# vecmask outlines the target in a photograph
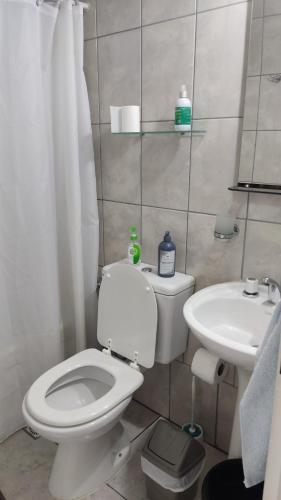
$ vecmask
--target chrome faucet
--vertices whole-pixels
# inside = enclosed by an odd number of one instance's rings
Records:
[[[261,279],[261,284],[268,286],[268,297],[269,301],[275,304],[276,303],[281,299],[281,285],[275,280],[269,277],[265,277]],[[279,291],[278,292],[278,293],[275,292]]]

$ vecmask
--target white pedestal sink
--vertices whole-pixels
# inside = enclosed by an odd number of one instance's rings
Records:
[[[245,282],[229,282],[208,287],[196,293],[188,299],[184,307],[184,316],[191,330],[205,348],[218,355],[224,360],[236,366],[238,373],[238,391],[229,454],[230,458],[241,457],[241,444],[239,411],[240,401],[248,384],[255,362],[258,348],[262,341],[273,312],[275,306],[268,301],[268,290],[266,286],[259,286],[259,295],[253,298],[244,296],[243,291],[245,286]]]

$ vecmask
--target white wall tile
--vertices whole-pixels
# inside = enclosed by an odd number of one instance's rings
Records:
[[[97,29],[98,35],[103,35],[139,27],[141,23],[141,0],[97,0]]]
[[[281,184],[281,131],[259,131],[257,134],[255,161],[253,175],[253,181],[261,183],[270,183]]]
[[[99,225],[99,266],[103,266],[104,264],[104,257],[103,238],[103,208],[102,201],[100,200],[98,200],[98,205]]]
[[[281,5],[280,0],[264,0],[264,13],[266,16],[271,15],[281,14]]]
[[[142,386],[138,389],[134,395],[134,399],[140,402],[153,410],[163,416],[169,418],[169,365],[155,364],[153,368],[148,370],[144,374],[144,382]]]
[[[140,105],[141,98],[140,93],[141,86],[140,81],[141,76],[140,69],[141,41],[140,30],[134,30],[104,37],[98,39],[99,75],[100,103],[100,117],[102,123],[110,123],[110,105]]]
[[[98,81],[98,74],[97,51],[97,40],[93,39],[95,40],[86,41],[84,45],[84,68],[87,84],[92,123],[99,123],[99,104]]]
[[[251,276],[257,277],[259,279],[265,276],[270,276],[281,282],[281,271],[279,257],[281,254],[281,225],[272,223],[262,222],[248,221],[247,226],[246,235],[245,254],[243,274],[244,277]]]
[[[217,424],[216,435],[216,444],[219,448],[228,453],[229,449],[235,406],[237,395],[237,389],[229,384],[223,383],[219,385],[218,406]]]
[[[277,195],[264,194],[258,193],[259,194],[251,193],[249,199],[249,208],[248,215],[249,219],[254,219],[264,221],[281,223],[281,196]]]
[[[259,104],[260,81],[260,77],[258,76],[256,77],[247,77],[246,87],[245,102],[244,109],[244,113],[243,130],[257,130],[257,124]]]
[[[110,125],[100,125],[101,134],[101,155],[102,175],[103,181],[102,185],[103,191],[103,197],[105,200],[139,204],[141,200],[141,193],[140,174],[141,168],[140,164],[141,148],[141,137],[112,135]]]
[[[127,258],[127,254],[129,238],[129,227],[133,225],[137,227],[138,232],[140,235],[141,221],[141,208],[137,205],[131,205],[123,203],[119,203],[104,201],[103,203],[104,225],[104,239],[105,265],[122,259]]]
[[[253,6],[253,18],[262,17],[263,17],[264,7],[264,0],[252,0]],[[272,0],[268,0],[270,1]]]
[[[281,75],[274,75],[272,76],[265,76],[261,77],[260,99],[259,108],[258,130],[281,130]],[[281,15],[280,17],[280,30],[281,28]],[[280,50],[281,53],[281,47]]]
[[[181,84],[185,83],[187,86],[188,95],[192,97],[194,44],[195,16],[190,16],[185,18],[150,26],[143,28],[142,74],[142,90],[143,120],[149,121],[174,119],[176,100],[178,97]]]
[[[264,74],[273,73],[281,73],[281,60],[280,56],[281,48],[281,15],[277,15],[275,16],[265,17],[264,22],[263,50],[262,61],[262,71]]]
[[[187,213],[179,211],[142,206],[142,249],[143,261],[152,264],[157,265],[158,261],[158,245],[163,239],[164,234],[167,229],[171,231],[172,238],[176,245],[176,270],[180,272],[185,272],[186,244],[187,220]]]
[[[244,193],[240,193],[229,191],[228,187],[234,185],[236,181],[238,163],[239,159],[239,149],[242,120],[234,118],[232,119],[216,119],[200,121],[200,125],[206,130],[206,134],[202,137],[198,136],[193,137],[192,145],[191,158],[190,197],[189,210],[197,212],[202,212],[210,214],[224,213],[231,212],[237,216],[244,217],[246,213],[246,205],[247,199]]]
[[[189,15],[195,13],[195,6],[196,0],[178,0],[175,2],[171,2],[171,0],[142,0],[142,21],[144,25],[157,22],[171,19],[182,16]]]
[[[222,117],[233,117],[240,116],[242,112],[242,94],[247,23],[248,7],[247,2],[224,8],[198,14],[195,81],[194,114],[195,118]]]
[[[254,131],[244,131],[242,134],[241,153],[240,157],[239,174],[239,182],[252,182],[253,174],[254,163],[256,142],[256,137],[257,133]]]
[[[182,210],[187,210],[188,206],[189,173],[190,143],[190,138],[186,137],[170,135],[164,135],[154,136],[146,135],[142,141],[142,204],[147,205]]]
[[[202,214],[189,213],[188,221],[187,258],[186,267],[186,271],[194,276],[196,280],[196,290],[200,289],[212,284],[228,281],[239,280],[241,275],[244,233],[245,222],[241,220],[238,221],[240,231],[238,235],[229,240],[224,241],[214,238],[215,216],[204,215]]]
[[[263,31],[263,18],[259,18],[253,20],[251,24],[251,28],[249,45],[248,60],[248,75],[250,76],[261,75],[262,53]]]
[[[84,13],[84,38],[85,40],[90,39],[96,37],[96,0],[88,0],[88,4],[89,8]]]
[[[197,11],[200,12],[218,8],[232,5],[236,3],[241,3],[241,1],[249,1],[247,0],[198,0]]]
[[[183,363],[174,362],[171,366],[171,387],[170,396],[171,420],[180,425],[190,422],[191,416],[191,397],[192,375],[189,366]],[[217,401],[217,386],[213,385],[209,385],[197,378],[196,385],[196,403],[195,414],[196,422],[202,426],[204,431],[204,438],[209,444],[214,444],[215,440],[216,407]]]

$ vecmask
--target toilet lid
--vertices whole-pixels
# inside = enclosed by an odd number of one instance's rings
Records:
[[[102,346],[108,347],[108,338],[112,341],[111,350],[133,361],[136,350],[138,354],[138,364],[146,368],[150,368],[154,365],[157,326],[157,304],[155,294],[151,285],[145,276],[132,266],[116,263],[109,267],[104,274],[100,290],[98,314],[98,339]]]

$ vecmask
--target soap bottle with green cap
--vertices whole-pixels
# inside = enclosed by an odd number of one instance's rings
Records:
[[[180,94],[176,104],[175,113],[175,130],[181,132],[190,131],[191,129],[192,105],[191,101],[187,95],[187,89],[185,84],[182,84],[180,90]]]
[[[131,226],[129,229],[131,234],[130,235],[130,240],[128,248],[128,259],[130,264],[135,265],[139,265],[141,262],[141,247],[138,241],[137,231],[135,226]]]

